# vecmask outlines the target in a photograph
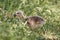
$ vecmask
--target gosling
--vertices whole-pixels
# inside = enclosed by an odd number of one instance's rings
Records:
[[[43,26],[45,23],[45,21],[42,17],[38,16],[29,16],[25,17],[23,11],[19,10],[20,11],[16,11],[14,15],[15,18],[16,16],[19,20],[23,20],[21,19],[25,20],[25,25],[27,25],[32,29],[33,29]]]

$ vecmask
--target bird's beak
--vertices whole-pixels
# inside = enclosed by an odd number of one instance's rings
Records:
[[[15,17],[16,17],[16,14],[12,15]]]

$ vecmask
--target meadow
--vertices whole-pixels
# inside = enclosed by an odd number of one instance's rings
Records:
[[[0,0],[0,40],[60,40],[60,0]],[[33,30],[29,30],[31,29],[26,25],[24,25],[24,22],[20,21],[20,22],[15,18],[13,16],[14,12],[18,10],[22,10],[23,11],[25,16],[29,16],[38,15],[45,19],[46,22],[43,26],[43,27]]]

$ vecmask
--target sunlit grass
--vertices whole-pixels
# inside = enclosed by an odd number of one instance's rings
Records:
[[[0,40],[60,40],[60,0],[0,0]],[[18,10],[22,10],[23,11],[25,16],[39,15],[40,16],[45,19],[46,23],[43,27],[33,30],[32,30],[26,25],[24,24],[26,23],[18,21],[18,19],[13,17],[14,12]]]

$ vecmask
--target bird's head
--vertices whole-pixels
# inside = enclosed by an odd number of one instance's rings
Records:
[[[20,11],[16,11],[14,14],[14,18],[15,17],[19,19],[25,18],[24,17],[23,11],[19,10]]]

